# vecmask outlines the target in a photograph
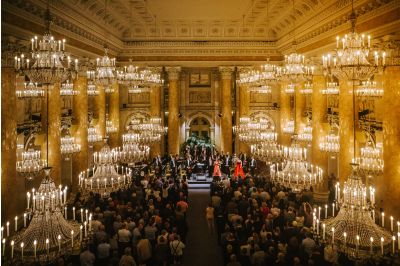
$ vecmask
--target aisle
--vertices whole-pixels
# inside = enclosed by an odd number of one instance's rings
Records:
[[[205,218],[205,209],[210,201],[209,193],[210,193],[208,189],[191,189],[189,192],[189,209],[187,215],[187,219],[189,230],[187,237],[187,245],[184,254],[183,264],[189,266],[222,266],[223,262],[222,253],[220,248],[217,243],[216,234],[211,235],[208,231],[207,224]]]

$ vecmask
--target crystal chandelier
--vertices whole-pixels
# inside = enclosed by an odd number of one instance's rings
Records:
[[[26,59],[24,53],[19,57],[15,57],[15,68],[28,77],[31,82],[46,85],[64,81],[71,77],[74,79],[75,71],[78,71],[78,61],[76,58],[73,64],[70,57],[65,51],[65,39],[57,41],[50,33],[50,24],[52,23],[52,19],[49,8],[49,3],[47,3],[47,8],[44,16],[45,18],[45,33],[41,40],[36,36],[31,39],[31,57]]]
[[[65,136],[61,137],[61,154],[65,156],[66,156],[67,159],[72,155],[81,151],[81,146],[75,142],[75,138],[70,136],[69,131]]]
[[[264,161],[268,164],[270,164],[278,162],[283,158],[283,151],[282,147],[275,142],[264,142],[266,143],[254,144],[250,146],[251,150],[251,154],[257,159],[263,161]]]
[[[340,79],[357,80],[368,80],[378,69],[378,68],[385,65],[385,60],[386,54],[384,51],[381,55],[377,52],[372,53],[371,48],[371,37],[363,34],[358,34],[355,30],[356,20],[357,18],[353,8],[353,1],[352,4],[352,11],[349,18],[351,25],[351,32],[347,34],[341,39],[338,35],[336,38],[336,48],[332,54],[322,56],[323,66],[328,73],[331,73]]]
[[[16,259],[13,257],[19,257],[23,263],[34,263],[45,264],[54,261],[58,258],[67,254],[71,254],[74,240],[77,240],[79,233],[79,225],[74,221],[68,220],[63,215],[64,210],[66,216],[66,206],[67,186],[63,189],[61,185],[57,188],[50,175],[51,167],[45,167],[45,175],[37,191],[33,188],[32,193],[27,191],[27,208],[24,214],[24,228],[16,233],[11,242],[11,260]],[[27,222],[29,223],[26,228]]]
[[[311,142],[312,140],[312,127],[311,125],[307,125],[307,126],[303,128],[303,130],[299,133],[298,137],[298,141],[301,142]]]
[[[133,94],[141,93],[145,91],[149,91],[151,89],[148,87],[141,87],[137,85],[133,85],[135,86],[129,86],[128,89],[128,93]]]
[[[22,152],[20,160],[17,161],[16,166],[16,171],[20,174],[30,179],[38,175],[41,170],[45,167],[47,163],[46,160],[41,159],[41,153],[40,151],[30,148],[26,151]]]
[[[382,143],[378,143],[374,146],[372,141],[367,141],[366,146],[361,148],[361,157],[355,158],[354,162],[358,164],[360,172],[361,172],[368,176],[378,176],[383,174],[383,169],[384,167]]]
[[[299,54],[295,52],[288,55],[285,55],[285,63],[284,67],[280,68],[279,71],[280,75],[284,78],[291,81],[298,80],[306,79],[310,78],[313,74],[314,72],[314,68],[313,66],[309,66],[305,64],[305,59],[304,55]]]
[[[304,87],[300,89],[300,93],[302,94],[306,94],[307,95],[312,94],[313,90],[313,84],[310,82],[306,82],[304,85]]]
[[[335,82],[327,82],[326,87],[326,89],[324,89],[320,92],[323,94],[328,95],[338,95],[339,93],[339,87],[337,83]]]
[[[338,153],[340,149],[339,135],[336,134],[332,132],[331,132],[326,136],[324,137],[323,141],[320,142],[319,147],[320,150],[325,152],[332,153]]]
[[[117,127],[113,125],[113,123],[109,118],[108,113],[106,116],[106,132],[107,134],[116,133],[118,131]]]
[[[97,142],[100,142],[102,140],[102,136],[98,133],[97,128],[92,125],[90,125],[88,129],[88,142],[91,146],[92,145]]]
[[[239,125],[234,127],[233,129],[236,134],[238,134],[239,140],[250,145],[255,144],[267,142],[276,142],[277,138],[277,133],[274,132],[274,127],[270,124],[269,120],[262,118],[252,118],[246,116],[239,118]]]
[[[377,83],[374,81],[362,81],[361,85],[356,88],[356,95],[359,97],[376,97],[380,98],[384,96],[383,95],[384,92],[382,88],[377,87]]]
[[[277,81],[279,77],[278,76],[278,68],[274,65],[267,62],[267,63],[261,66],[259,70],[253,70],[244,72],[239,74],[238,84],[256,88],[262,86],[269,86]]]
[[[146,145],[137,144],[137,143],[126,138],[125,138],[123,142],[123,144],[122,148],[120,147],[117,151],[118,159],[121,163],[125,163],[129,165],[133,164],[137,162],[146,161],[148,158],[150,150],[150,147]]]
[[[114,90],[112,84],[114,83],[116,75],[115,72],[115,67],[116,59],[114,58],[110,58],[108,55],[108,49],[106,46],[104,49],[105,51],[103,57],[99,58],[96,59],[96,72],[95,79],[96,83],[104,87],[105,92],[108,93],[112,93]]]
[[[341,185],[337,184],[335,193],[336,201],[340,207],[338,214],[334,217],[326,219],[323,224],[323,241],[327,236],[337,246],[338,250],[350,257],[359,259],[372,257],[378,254],[384,255],[389,252],[392,238],[392,234],[375,223],[375,214],[374,210],[375,200],[375,191],[371,186],[368,190],[363,183],[358,173],[358,164],[352,164],[353,171],[344,184],[343,190],[339,189]]]
[[[293,141],[291,147],[284,147],[283,152],[284,162],[280,163],[276,163],[272,165],[270,171],[272,180],[283,185],[283,186],[291,188],[294,191],[298,192],[304,189],[310,189],[310,187],[314,187],[319,184],[320,184],[323,178],[323,170],[319,167],[311,164],[307,162],[307,149],[302,147],[297,143],[296,136],[293,136]]]
[[[103,197],[109,197],[110,193],[127,188],[130,184],[132,180],[131,177],[131,170],[128,168],[118,166],[118,151],[114,149],[112,151],[104,139],[104,145],[100,151],[93,154],[94,167],[80,173],[79,176],[79,185],[86,194],[90,192],[99,194]],[[121,170],[121,174],[119,174],[119,170]]]
[[[262,94],[270,94],[272,93],[272,89],[270,85],[262,85],[258,87],[252,87],[251,86],[250,91],[252,91]]]
[[[295,132],[295,124],[294,120],[290,120],[284,125],[282,130],[284,134],[294,134]]]
[[[99,95],[99,92],[96,85],[95,86],[95,82],[94,82],[96,74],[95,71],[91,70],[88,70],[87,73],[87,92],[88,96],[95,96]]]
[[[294,94],[295,92],[295,84],[293,83],[289,83],[284,90],[286,94]]]
[[[70,83],[67,79],[67,82],[61,84],[60,96],[73,96],[78,94],[79,93],[76,89],[75,91],[74,88],[73,83]]]
[[[137,144],[149,146],[160,141],[161,137],[164,132],[164,128],[161,124],[161,118],[154,117],[147,120],[145,119],[132,119],[130,123],[127,128],[128,132],[122,136],[124,141],[133,142]]]
[[[45,93],[44,89],[36,83],[29,82],[25,82],[24,85],[24,89],[18,89],[16,90],[16,94],[17,98],[23,99],[26,98],[33,98],[44,97]]]
[[[135,86],[142,85],[144,81],[143,77],[141,75],[138,70],[138,67],[131,64],[127,65],[129,66],[125,66],[123,70],[117,71],[117,79],[120,84],[128,86]]]

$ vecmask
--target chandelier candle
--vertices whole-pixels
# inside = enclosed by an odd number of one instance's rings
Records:
[[[12,239],[11,244],[11,259],[13,259],[14,255],[14,242]]]
[[[325,230],[326,226],[324,222],[322,226],[323,228],[323,240],[325,240]]]
[[[59,235],[57,236],[58,242],[58,251],[61,252],[61,235]]]
[[[24,259],[24,244],[23,241],[20,245],[21,249],[21,258],[23,262]]]
[[[2,240],[2,249],[3,247],[2,252],[2,256],[6,255],[5,254],[5,250],[6,246],[5,245],[6,241],[4,237]]]
[[[347,233],[345,232],[343,233],[344,239],[344,247],[346,248],[347,237]]]
[[[34,256],[36,260],[37,254],[37,240],[34,240],[33,244],[34,246]]]
[[[372,237],[370,237],[370,251],[372,255],[373,253],[373,244],[374,238]]]

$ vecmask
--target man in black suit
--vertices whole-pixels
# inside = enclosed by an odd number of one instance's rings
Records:
[[[231,161],[231,157],[228,152],[223,159],[222,163],[224,171],[225,174],[229,176],[230,176],[230,169]]]
[[[249,163],[250,173],[252,177],[254,177],[255,171],[257,168],[257,162],[254,157],[255,156],[252,156]]]

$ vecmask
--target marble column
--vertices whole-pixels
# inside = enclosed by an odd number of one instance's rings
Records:
[[[312,155],[311,153],[312,164],[320,167],[323,171],[324,181],[321,190],[327,190],[328,162],[328,153],[322,152],[319,148],[319,143],[328,133],[326,129],[327,125],[325,116],[327,109],[327,97],[320,92],[325,88],[325,77],[322,75],[315,75],[313,78],[313,83],[312,104],[312,141]]]
[[[353,82],[345,80],[340,80],[339,85],[339,105],[340,109],[339,114],[340,127],[339,128],[339,141],[340,145],[339,158],[339,167],[338,180],[342,183],[346,180],[351,173],[352,170],[350,164],[354,156],[354,148],[353,119],[354,112],[353,103]]]
[[[289,146],[291,143],[291,136],[292,135],[283,133],[283,129],[287,122],[291,120],[291,110],[290,99],[290,95],[285,92],[285,89],[288,83],[286,82],[281,82],[280,95],[280,125],[281,125],[279,129],[279,143],[282,145]]]
[[[16,173],[16,169],[17,133],[17,117],[15,112],[17,108],[16,103],[16,76],[14,68],[8,67],[2,67],[1,72],[1,199],[2,225],[4,225],[6,221],[10,221],[10,224],[13,224],[13,217],[22,213],[22,212],[26,207],[24,184],[24,178]],[[10,226],[11,231],[13,227]]]
[[[119,90],[120,90],[118,82],[114,82],[113,86],[114,88],[114,92],[110,94],[109,103],[109,118],[117,129],[117,132],[109,134],[109,146],[113,148],[119,146],[121,133],[120,130],[120,97]]]
[[[238,126],[241,117],[250,115],[250,95],[249,88],[248,86],[240,85],[239,88],[239,96],[238,105],[239,109],[238,120],[237,118],[236,123]],[[250,149],[249,145],[243,142],[239,142],[239,151],[235,152],[237,153],[244,152],[242,153],[250,154]],[[238,70],[239,72],[244,70],[245,71],[250,71],[248,70],[250,69],[246,68],[243,69],[239,67]],[[239,141],[237,136],[236,141]]]
[[[88,125],[88,105],[87,82],[86,72],[85,74],[80,74],[74,82],[74,89],[78,91],[79,95],[73,96],[73,114],[74,118],[73,122],[72,133],[75,138],[76,143],[81,145],[81,151],[72,157],[72,189],[75,193],[78,188],[78,176],[80,172],[86,170],[88,167]]]
[[[161,118],[161,86],[157,85],[158,86],[153,86],[151,89],[151,96],[150,101],[151,99],[150,108],[150,112],[151,116],[157,117]],[[161,139],[160,142],[158,142],[152,145],[150,158],[152,158],[158,155],[161,155]]]
[[[103,86],[99,86],[98,91],[99,89],[99,95],[95,97],[94,98],[94,103],[93,107],[94,111],[94,116],[97,120],[97,124],[96,126],[98,130],[99,134],[103,139],[106,135],[105,129],[106,127],[106,120],[105,116],[106,112],[106,96],[105,91]],[[98,151],[99,150],[100,150],[103,145],[103,142],[98,142],[94,144],[94,150]]]
[[[231,87],[232,81],[232,74],[235,68],[231,66],[220,66],[219,70],[221,74],[221,130],[221,152],[227,153],[228,152],[232,154],[232,85]]]
[[[296,84],[295,93],[295,99],[296,103],[295,104],[296,108],[295,113],[295,133],[299,134],[301,132],[304,127],[304,123],[303,114],[305,110],[306,104],[305,94],[300,93],[300,91],[305,83],[301,82]]]
[[[399,117],[400,109],[400,66],[390,66],[385,69],[383,80],[384,84],[383,108],[383,148],[384,170],[383,176],[379,178],[377,183],[377,196],[376,196],[378,207],[383,207],[387,217],[392,216],[399,220],[400,218],[400,208],[397,206],[400,198],[400,129],[400,121]]]
[[[56,83],[53,85],[48,87],[49,91],[48,92],[48,130],[48,165],[53,168],[51,174],[56,184],[60,184],[61,180],[61,148],[60,150],[61,140],[60,128],[61,126],[61,110],[60,83]]]
[[[179,128],[180,124],[179,111],[179,73],[182,69],[179,67],[166,67],[166,70],[168,73],[169,88],[168,91],[168,154],[179,154],[179,132],[180,132]]]

